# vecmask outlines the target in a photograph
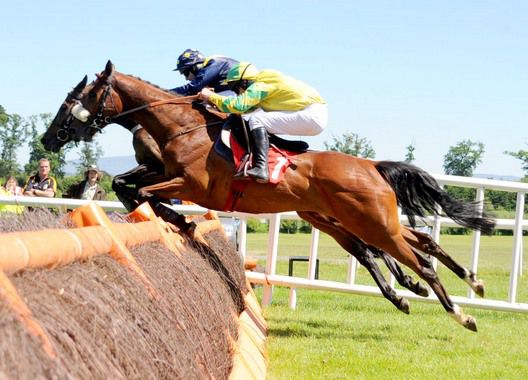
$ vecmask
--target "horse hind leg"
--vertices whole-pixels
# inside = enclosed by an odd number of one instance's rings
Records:
[[[434,269],[431,261],[424,257],[405,241],[402,235],[392,237],[387,235],[388,239],[380,240],[378,244],[400,262],[407,266],[420,276],[423,280],[427,282],[448,314],[459,323],[466,328],[472,331],[477,331],[477,327],[475,318],[469,315],[464,314],[461,308],[452,301],[440,281],[439,277]]]
[[[428,235],[409,228],[403,229],[402,234],[405,239],[410,245],[419,250],[436,258],[460,278],[468,284],[475,293],[481,297],[484,297],[485,290],[484,283],[482,280],[477,279],[476,273],[460,265],[450,256]]]
[[[410,314],[410,305],[407,299],[403,297],[399,297],[394,290],[382,275],[381,271],[375,261],[373,256],[361,242],[352,250],[356,253],[354,255],[363,266],[367,269],[385,297],[397,307],[398,309],[406,314]]]
[[[428,288],[418,281],[414,281],[413,277],[403,272],[403,271],[394,258],[387,254],[379,248],[371,246],[368,246],[368,249],[376,256],[383,260],[390,271],[394,276],[398,283],[403,287],[408,289],[414,293],[423,297],[429,297],[429,292]]]
[[[416,257],[420,258],[421,263],[426,270],[428,276],[431,276],[431,281],[427,281],[450,316],[463,326],[472,331],[477,332],[477,326],[475,318],[470,315],[465,314],[459,306],[451,301],[451,300],[440,281],[432,265],[431,261],[424,258],[419,253],[415,252]]]
[[[384,297],[396,306],[402,312],[409,314],[410,307],[408,300],[403,297],[399,297],[384,277],[374,259],[373,253],[369,251],[364,243],[353,235],[341,228],[324,216],[316,213],[308,212],[298,212],[299,216],[310,223],[315,227],[333,237],[343,248],[357,259],[369,272],[378,286]]]

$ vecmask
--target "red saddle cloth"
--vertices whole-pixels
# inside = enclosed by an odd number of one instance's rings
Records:
[[[270,146],[268,157],[269,183],[272,184],[277,184],[283,180],[285,171],[291,164],[291,158],[299,154],[298,152],[292,152],[280,149],[271,144]],[[231,186],[231,192],[224,206],[224,211],[235,211],[238,202],[248,184],[254,180],[233,180]],[[243,170],[241,167],[243,164],[242,160],[246,154],[246,151],[231,135],[230,140],[231,148],[235,165],[236,171]]]

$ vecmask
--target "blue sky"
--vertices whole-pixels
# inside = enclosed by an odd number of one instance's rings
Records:
[[[465,139],[484,143],[486,151],[476,172],[522,176],[521,162],[502,153],[528,148],[528,1],[314,1],[187,1],[97,1],[55,0],[50,2],[20,1],[3,3],[0,27],[0,103],[9,112],[25,116],[48,112],[55,114],[66,93],[87,73],[91,81],[110,58],[118,71],[141,77],[168,89],[183,83],[183,78],[173,71],[178,53],[189,47],[198,48],[207,55],[221,54],[253,62],[258,68],[274,68],[305,81],[318,89],[329,104],[330,118],[327,130],[317,137],[305,138],[314,149],[324,149],[324,143],[351,131],[370,140],[376,152],[376,159],[403,160],[408,144],[416,144],[415,164],[432,173],[442,173],[443,157],[451,146]],[[132,154],[131,136],[119,126],[111,126],[97,138],[107,156]],[[27,162],[27,148],[20,149],[20,162]]]

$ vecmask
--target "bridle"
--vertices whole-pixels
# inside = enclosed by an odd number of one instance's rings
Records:
[[[81,93],[73,95],[70,93],[68,97],[72,96],[74,97],[73,103],[70,108],[68,116],[55,135],[59,141],[69,141],[71,137],[73,128],[70,125],[75,118],[88,128],[92,128],[96,130],[96,132],[101,132],[104,127],[112,122],[111,117],[103,117],[103,113],[105,109],[108,96],[110,96],[114,108],[115,110],[115,104],[110,94],[112,87],[111,81],[109,76],[103,95],[98,105],[96,114],[90,122],[88,120],[84,122],[74,115],[72,111],[76,104],[83,107],[81,101]]]

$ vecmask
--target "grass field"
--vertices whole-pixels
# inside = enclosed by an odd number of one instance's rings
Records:
[[[479,333],[474,333],[465,329],[449,318],[439,304],[426,304],[411,300],[411,315],[404,315],[383,298],[298,289],[296,311],[288,308],[288,289],[275,287],[272,305],[264,309],[264,315],[269,325],[268,346],[269,364],[268,371],[269,379],[389,379],[528,379],[528,314],[489,311],[464,307],[465,311],[477,318]],[[479,275],[486,283],[487,298],[507,300],[513,238],[509,237],[495,236],[482,238],[479,265]],[[320,279],[346,281],[347,254],[325,235],[321,235],[319,248],[320,268]],[[310,234],[280,235],[277,274],[287,274],[287,257],[291,255],[307,255],[310,242]],[[440,243],[456,260],[466,266],[470,264],[471,236],[456,236],[442,235]],[[465,296],[469,287],[439,263],[439,274],[449,294]],[[248,234],[248,255],[260,257],[266,256],[267,234]],[[524,264],[525,275],[518,284],[518,302],[528,303],[528,265]],[[361,267],[356,278],[358,283],[374,284],[367,272]],[[307,264],[295,263],[295,276],[306,277]],[[261,297],[261,288],[256,292]],[[524,248],[528,242],[525,237]]]

